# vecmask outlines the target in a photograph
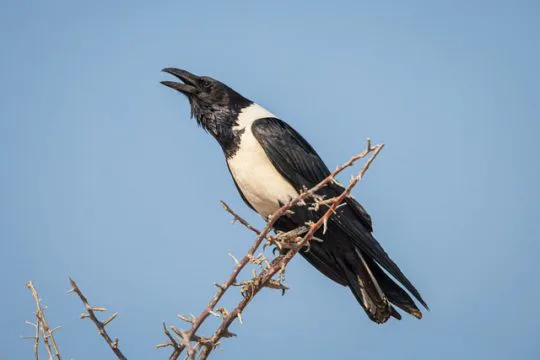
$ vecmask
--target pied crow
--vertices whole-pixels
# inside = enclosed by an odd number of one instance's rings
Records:
[[[241,95],[226,85],[210,77],[198,76],[187,71],[174,68],[166,68],[162,70],[178,78],[181,82],[165,81],[161,83],[187,96],[191,106],[191,114],[200,126],[215,138],[223,150],[228,168],[241,197],[248,206],[266,218],[305,188],[311,188],[329,175],[330,171],[310,144],[289,125],[264,108]],[[330,218],[326,232],[319,231],[315,234],[322,242],[312,242],[309,251],[301,251],[302,256],[327,277],[350,289],[371,320],[377,323],[385,323],[391,316],[399,320],[402,316],[396,311],[395,306],[418,318],[422,318],[422,313],[406,290],[427,309],[426,304],[417,290],[388,255],[373,236],[372,220],[364,208],[352,196],[346,198],[345,206],[339,207],[336,214]],[[309,210],[307,206],[296,206],[293,213],[284,215],[275,223],[274,230],[289,231],[303,225],[308,221],[316,221],[326,209]],[[333,182],[318,191],[319,195],[329,198],[337,196],[343,192],[343,187]]]

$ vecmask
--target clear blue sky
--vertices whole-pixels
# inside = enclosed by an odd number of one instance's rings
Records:
[[[244,314],[245,325],[233,327],[240,337],[225,341],[218,358],[299,359],[540,359],[539,215],[540,7],[536,1],[333,1],[324,3],[279,1],[161,1],[4,1],[0,6],[0,314],[0,359],[30,359],[33,344],[18,337],[32,332],[23,322],[32,319],[33,303],[24,283],[32,278],[49,308],[50,325],[64,325],[56,336],[65,359],[109,359],[113,357],[91,323],[77,319],[82,307],[77,298],[65,295],[68,275],[74,277],[93,302],[121,313],[109,329],[130,359],[166,359],[169,352],[152,348],[163,339],[161,321],[175,322],[176,313],[198,313],[214,291],[212,282],[223,280],[233,265],[226,253],[243,254],[252,240],[251,234],[231,222],[217,201],[223,199],[261,228],[263,222],[242,203],[231,181],[219,146],[190,119],[187,100],[160,84],[162,67],[175,66],[218,78],[289,122],[312,143],[331,168],[363,149],[365,137],[388,144],[355,194],[374,217],[376,236],[421,291],[432,309],[421,322],[411,317],[379,327],[369,321],[348,290],[330,282],[299,258],[293,261],[286,278],[292,290],[284,297],[270,291],[260,295]]]

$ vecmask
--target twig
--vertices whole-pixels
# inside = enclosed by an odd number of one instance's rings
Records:
[[[91,306],[88,301],[86,297],[82,292],[73,279],[69,278],[71,289],[67,292],[70,293],[75,292],[79,297],[83,303],[88,313],[81,313],[81,319],[90,318],[94,323],[98,329],[99,333],[105,340],[111,349],[118,359],[123,360],[127,359],[120,350],[118,346],[118,337],[112,340],[105,328],[110,322],[116,318],[117,312],[103,322],[98,319],[95,312],[103,312],[107,310],[103,307],[99,307]]]
[[[36,304],[36,333],[34,347],[34,353],[35,359],[38,359],[38,354],[39,334],[38,332],[41,328],[41,332],[48,355],[49,359],[52,360],[54,357],[58,360],[62,360],[61,355],[57,344],[53,334],[57,328],[53,329],[50,328],[44,314],[44,310],[47,308],[43,308],[41,304],[41,300],[32,282],[33,281],[28,281],[26,285],[31,292]]]
[[[258,235],[260,234],[260,231],[254,227],[248,222],[230,208],[225,202],[221,200],[220,202],[224,209],[228,212],[233,216],[233,223],[238,222],[240,223],[248,229]]]
[[[278,257],[272,262],[271,266],[261,273],[257,278],[253,279],[253,285],[249,296],[244,297],[238,304],[223,320],[221,324],[210,339],[210,343],[217,343],[224,335],[228,330],[228,328],[239,314],[241,314],[244,309],[251,300],[272,278],[278,271],[287,265],[290,261],[300,250],[304,246],[310,241],[317,230],[322,227],[335,210],[350,193],[352,189],[362,178],[373,161],[385,145],[381,144],[373,148],[369,145],[365,153],[366,155],[373,151],[373,154],[361,169],[357,176],[353,178],[345,190],[335,199],[330,207],[318,221],[311,225],[310,229],[294,249],[293,248],[284,255]],[[199,359],[206,359],[214,348],[212,347],[203,347],[199,355]]]
[[[234,219],[258,235],[245,256],[241,259],[236,261],[236,265],[224,284],[216,284],[218,289],[206,308],[193,320],[191,328],[183,333],[183,343],[175,344],[171,343],[175,349],[169,360],[176,360],[185,348],[193,341],[197,342],[196,346],[201,346],[199,359],[205,359],[216,346],[222,337],[230,337],[232,333],[228,329],[230,325],[236,318],[240,318],[243,310],[252,298],[264,287],[276,287],[268,285],[275,273],[282,272],[287,264],[296,253],[310,241],[317,230],[322,226],[326,227],[326,222],[340,204],[349,194],[351,190],[360,180],[384,145],[377,145],[373,148],[369,139],[366,150],[354,156],[313,187],[302,192],[297,196],[268,217],[268,222],[263,230],[259,231],[238,215],[223,202],[222,204],[226,211],[232,214]],[[197,331],[210,314],[214,314],[214,308],[228,289],[235,284],[238,275],[248,263],[253,262],[255,253],[264,239],[269,239],[269,234],[277,220],[283,215],[289,212],[294,205],[301,203],[307,198],[315,196],[317,191],[331,182],[336,182],[335,176],[373,151],[372,157],[365,163],[360,172],[351,182],[341,195],[337,197],[324,215],[315,223],[311,224],[307,233],[296,246],[291,246],[289,252],[285,255],[281,255],[272,261],[271,265],[262,271],[260,275],[245,283],[249,285],[249,292],[231,312],[223,313],[223,319],[221,324],[211,337],[203,342],[197,341]],[[193,351],[189,351],[186,358],[193,359],[195,355]]]
[[[33,348],[34,352],[34,358],[35,360],[39,360],[39,351],[40,329],[40,320],[39,320],[36,315],[36,323],[33,323],[29,321],[25,321],[26,324],[31,326],[35,328],[35,335],[33,336],[20,336],[21,339],[29,339],[34,340],[34,344]]]

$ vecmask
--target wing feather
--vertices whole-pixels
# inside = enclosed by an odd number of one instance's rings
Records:
[[[286,123],[276,118],[263,118],[252,122],[252,133],[259,142],[273,164],[278,170],[291,184],[298,191],[307,188],[311,188],[330,174],[329,170],[316,152],[302,136]],[[371,234],[373,230],[371,218],[367,212],[352,196],[346,202],[348,206],[342,207],[338,210],[338,215],[330,217],[330,223],[338,227],[351,238],[358,247],[372,258],[395,278],[426,307],[425,303],[417,290],[401,271]],[[329,197],[337,196],[344,190],[340,185],[331,184],[321,189],[320,193]],[[301,217],[306,217],[305,212]]]

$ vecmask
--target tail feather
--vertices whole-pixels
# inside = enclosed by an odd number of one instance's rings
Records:
[[[370,259],[367,259],[369,265],[382,290],[390,302],[404,311],[420,319],[422,318],[422,313],[413,300],[404,289],[394,281],[382,270],[380,266]]]
[[[368,257],[356,248],[354,250],[357,257],[345,256],[345,260],[340,260],[340,258],[335,258],[337,263],[339,263],[345,275],[348,286],[371,320],[378,323],[383,323],[387,321],[390,316],[400,320],[401,316],[394,307],[395,306],[419,319],[422,319],[422,313],[407,292],[387,275],[383,269],[372,259]]]
[[[361,255],[358,251],[345,254],[345,256],[337,257],[336,260],[342,269],[349,287],[353,294],[364,309],[369,318],[376,323],[384,323],[392,316],[399,319],[400,317],[396,310],[391,306],[373,274]]]
[[[300,251],[302,255],[316,268],[329,278],[349,288],[370,319],[377,323],[384,323],[391,317],[401,320],[401,316],[396,307],[418,318],[422,318],[422,314],[412,297],[413,296],[423,305],[428,308],[418,292],[397,266],[382,249],[378,243],[371,235],[371,227],[365,229],[370,223],[367,218],[366,225],[360,226],[345,214],[330,218],[335,220],[329,224],[326,233],[320,231],[316,234],[323,242],[313,242],[309,251]],[[304,223],[311,213],[303,214],[304,206],[295,211],[294,217],[282,217],[276,222],[275,226],[278,230],[289,231]],[[370,240],[368,246],[359,240]]]
[[[401,320],[402,317],[401,316],[393,306],[389,306],[391,307],[391,316],[398,320]]]
[[[309,251],[301,250],[301,255],[312,265],[319,270],[319,271],[332,280],[342,285],[346,286],[347,282],[343,273],[340,268],[336,267],[333,260],[324,251],[320,246],[312,246]]]

